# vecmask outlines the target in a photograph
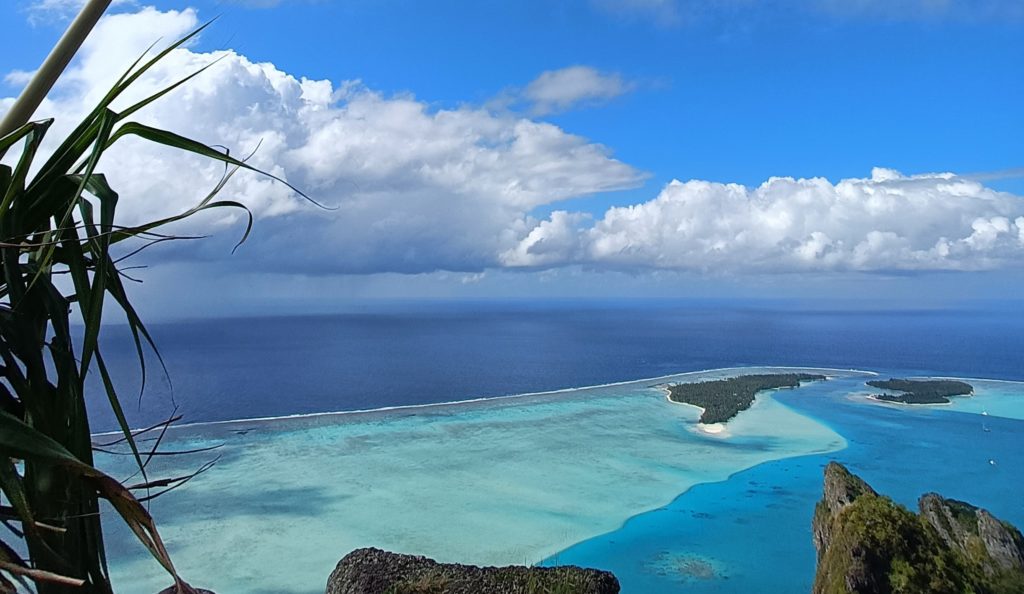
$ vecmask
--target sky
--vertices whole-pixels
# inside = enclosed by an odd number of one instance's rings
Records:
[[[256,219],[252,237],[233,254],[245,217],[224,211],[194,219],[174,230],[209,238],[156,247],[137,258],[135,297],[151,315],[171,317],[329,311],[355,301],[381,299],[742,299],[879,300],[910,307],[975,299],[1016,299],[1024,285],[1024,106],[1024,3],[1017,0],[557,0],[412,2],[393,0],[117,0],[36,117],[56,117],[52,138],[68,131],[122,71],[153,43],[166,45],[214,17],[218,18],[197,40],[169,55],[131,91],[136,99],[216,62],[188,84],[137,114],[137,120],[252,156],[250,163],[286,180],[327,208],[319,208],[282,184],[254,174],[235,175],[223,195],[246,203]],[[126,224],[187,210],[219,181],[221,167],[136,140],[113,148],[100,165],[122,196],[119,215]],[[79,7],[82,0],[11,0],[0,5],[6,35],[0,41],[0,113],[6,110]]]

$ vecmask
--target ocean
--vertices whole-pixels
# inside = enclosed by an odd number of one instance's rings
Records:
[[[797,303],[720,302],[512,303],[444,303],[373,306],[361,312],[334,315],[192,320],[150,325],[169,371],[170,387],[153,355],[149,355],[147,393],[138,401],[138,364],[127,328],[113,325],[106,330],[107,360],[120,384],[132,426],[145,426],[165,419],[176,408],[185,423],[276,416],[442,402],[597,385],[713,368],[762,365],[877,369],[1001,379],[1024,379],[1024,309],[1013,305],[979,305],[937,310],[882,310],[806,308]],[[95,432],[117,429],[115,421],[100,397],[90,407]]]
[[[173,431],[163,445],[168,450],[219,446],[211,452],[159,459],[152,471],[174,476],[218,458],[212,469],[153,503],[153,512],[183,575],[195,584],[223,592],[320,593],[335,562],[356,546],[374,546],[472,564],[569,563],[610,569],[621,578],[624,594],[691,592],[808,592],[815,568],[809,528],[825,462],[838,460],[908,507],[926,490],[971,501],[1024,526],[1019,497],[1024,465],[1018,449],[1024,434],[1024,383],[975,381],[978,397],[946,407],[883,406],[863,399],[870,373],[1020,380],[1024,319],[1013,307],[976,306],[916,311],[813,309],[779,303],[451,304],[393,305],[344,315],[191,321],[153,325],[174,389],[152,372],[140,405],[129,405],[133,426],[148,425],[176,410],[189,425]],[[760,396],[753,407],[729,422],[727,434],[713,437],[696,430],[698,410],[666,402],[661,384],[764,370],[756,366],[829,368],[831,380]],[[116,522],[107,521],[112,573],[122,592],[152,592],[167,583],[159,568]],[[123,328],[111,327],[105,344],[126,390],[134,390],[132,348]],[[104,456],[99,461],[117,477],[132,473],[126,457]],[[92,412],[96,430],[113,428],[112,418],[99,407]]]

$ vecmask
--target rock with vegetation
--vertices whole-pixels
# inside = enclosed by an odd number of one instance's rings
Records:
[[[826,376],[800,373],[787,373],[785,374],[763,374],[745,375],[732,378],[691,383],[682,383],[669,386],[669,398],[673,401],[697,406],[704,409],[700,419],[701,424],[724,423],[752,405],[758,392],[769,389],[798,387],[802,381],[826,380]]]
[[[609,572],[570,566],[545,568],[520,566],[496,567],[481,567],[457,564],[442,564],[425,557],[399,554],[372,548],[364,548],[349,553],[340,561],[328,580],[326,594],[618,594],[619,581]]]
[[[816,507],[812,526],[814,543],[818,553],[818,568],[813,588],[813,594],[1024,594],[1024,539],[1016,528],[969,504],[928,493],[919,500],[920,514],[916,514],[874,491],[869,485],[837,463],[830,463],[825,470],[825,485],[823,498]]]
[[[973,394],[973,386],[965,382],[952,380],[924,380],[890,379],[888,380],[875,380],[866,382],[869,386],[898,393],[885,393],[873,396],[879,400],[909,404],[944,404],[950,402],[949,397]]]

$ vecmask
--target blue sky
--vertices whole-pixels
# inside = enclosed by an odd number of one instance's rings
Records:
[[[222,249],[226,239],[150,257],[156,284],[173,283],[176,268],[198,261],[223,293],[247,280],[261,289],[285,285],[281,276],[300,275],[322,302],[381,296],[678,296],[786,294],[794,284],[822,297],[891,290],[911,301],[923,285],[938,294],[999,297],[1019,288],[1023,238],[1024,150],[1024,9],[1018,1],[646,0],[433,2],[298,0],[239,2],[193,1],[122,2],[111,11],[126,17],[106,28],[47,108],[57,114],[73,112],[96,83],[145,38],[179,34],[192,24],[220,15],[218,22],[162,77],[230,49],[229,65],[181,102],[230,121],[233,113],[275,114],[213,135],[209,124],[195,127],[208,143],[249,142],[284,129],[281,152],[260,150],[290,179],[340,211],[319,215],[296,206],[295,196],[271,196],[263,186],[237,189],[256,204],[257,230],[248,254],[233,259]],[[8,73],[0,97],[15,97],[26,72],[36,66],[64,25],[75,0],[15,0],[0,7],[8,32],[0,42],[0,73]],[[302,237],[285,230],[301,217],[336,217],[338,224],[316,223],[309,239],[332,255],[297,253],[268,269],[259,266]],[[311,105],[312,89],[263,92],[276,76],[330,81],[314,116],[289,116]],[[435,144],[452,147],[481,154],[467,164],[436,147],[417,152],[407,147]],[[188,128],[197,120],[177,118],[170,107],[151,115],[157,124]],[[412,153],[375,178],[365,172],[406,149]],[[313,137],[348,116],[335,140]],[[308,297],[297,293],[279,301],[308,307]],[[356,229],[354,243],[330,243]],[[765,183],[790,176],[795,183]],[[382,240],[388,232],[408,238]]]

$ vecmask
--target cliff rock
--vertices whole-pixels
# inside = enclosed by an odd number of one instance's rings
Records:
[[[814,543],[818,553],[818,568],[813,589],[814,594],[953,594],[967,592],[979,594],[1024,594],[1024,539],[1016,528],[999,520],[986,511],[963,502],[944,498],[931,492],[919,500],[920,514],[916,514],[878,494],[866,483],[839,464],[831,463],[826,467],[824,495],[816,508],[812,527]]]
[[[618,594],[619,582],[610,572],[574,567],[541,568],[520,566],[498,567],[480,567],[457,564],[442,564],[425,557],[392,553],[372,548],[355,550],[343,558],[328,579],[326,594],[544,594],[551,592],[570,594]]]

